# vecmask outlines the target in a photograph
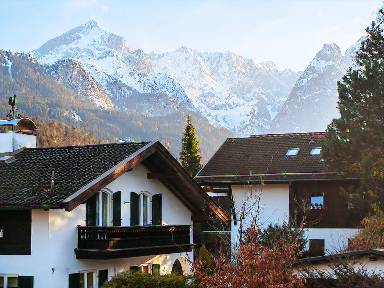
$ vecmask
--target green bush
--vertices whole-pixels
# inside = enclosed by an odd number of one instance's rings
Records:
[[[193,281],[190,277],[175,275],[173,274],[161,276],[141,273],[140,272],[134,273],[129,272],[125,272],[120,274],[115,277],[110,281],[103,285],[103,288],[194,288]]]

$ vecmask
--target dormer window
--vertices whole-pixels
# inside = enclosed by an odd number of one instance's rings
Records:
[[[286,153],[286,156],[289,157],[294,157],[298,155],[300,148],[289,148]]]
[[[310,155],[315,156],[319,156],[321,153],[321,149],[322,151],[321,147],[313,147],[310,151]]]

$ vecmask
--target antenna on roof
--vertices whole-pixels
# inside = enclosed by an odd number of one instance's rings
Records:
[[[55,188],[55,172],[56,171],[52,170],[51,179],[50,191],[53,192],[54,192]]]

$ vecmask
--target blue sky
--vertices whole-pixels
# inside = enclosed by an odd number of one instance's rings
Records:
[[[53,0],[0,0],[0,49],[27,51],[38,48],[46,41],[90,19],[96,19],[101,26],[124,37],[131,48],[140,48],[146,51],[168,51],[184,46],[206,51],[224,51],[229,50],[258,61],[272,60],[280,66],[300,70],[304,68],[324,43],[336,43],[344,50],[354,43],[364,32],[365,27],[372,21],[377,10],[382,4],[381,0],[258,0],[249,1],[237,0],[230,1],[222,0],[140,0],[69,0],[65,1]]]

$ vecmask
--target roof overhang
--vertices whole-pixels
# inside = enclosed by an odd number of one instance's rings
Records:
[[[350,251],[331,255],[321,256],[302,258],[297,261],[296,266],[303,266],[321,264],[330,264],[348,260],[354,260],[364,258],[369,258],[372,260],[376,260],[379,258],[384,258],[384,249],[372,249],[370,250]]]
[[[241,175],[223,175],[201,176],[196,176],[195,179],[198,184],[203,185],[233,185],[256,184],[272,184],[289,183],[296,182],[319,181],[342,181],[359,180],[358,177],[349,177],[342,176],[337,173],[333,172],[315,172],[313,173],[287,173],[265,174]]]
[[[168,177],[159,177],[158,180],[165,186],[190,210],[195,221],[204,221],[209,213],[204,209],[208,209],[216,215],[221,221],[228,222],[229,220],[226,214],[201,188],[182,167],[179,163],[159,141],[155,141],[148,144],[137,151],[95,179],[67,198],[62,202],[63,208],[70,211],[86,201],[96,193],[126,172],[127,172],[139,165],[142,164],[155,174],[172,174],[172,180]]]

